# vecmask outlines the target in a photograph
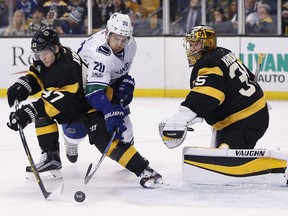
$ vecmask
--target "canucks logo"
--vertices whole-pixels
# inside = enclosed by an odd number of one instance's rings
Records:
[[[96,52],[101,53],[107,56],[109,56],[111,53],[111,51],[109,47],[107,46],[102,45],[102,46],[97,47]]]

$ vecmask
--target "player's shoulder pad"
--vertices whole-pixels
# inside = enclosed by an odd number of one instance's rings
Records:
[[[106,45],[102,45],[97,47],[96,52],[101,53],[107,56],[110,56],[111,54],[111,49]]]

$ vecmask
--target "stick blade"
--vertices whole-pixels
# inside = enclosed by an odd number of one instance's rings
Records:
[[[55,191],[48,193],[48,194],[45,198],[47,199],[45,200],[51,201],[57,199],[62,193],[64,189],[64,184],[62,184],[62,185],[55,190]]]
[[[84,180],[84,184],[87,184],[92,177],[92,175],[89,175],[91,171],[93,165],[91,162],[87,170]]]

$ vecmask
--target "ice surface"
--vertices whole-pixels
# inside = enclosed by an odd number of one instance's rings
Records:
[[[140,186],[138,178],[107,157],[89,183],[85,186],[83,180],[90,162],[97,163],[101,155],[94,146],[89,145],[87,137],[81,144],[79,148],[79,156],[77,164],[72,164],[66,159],[64,145],[61,138],[61,154],[63,167],[62,172],[64,177],[63,181],[44,181],[47,190],[53,191],[63,183],[65,184],[63,194],[55,201],[45,201],[36,182],[25,180],[25,167],[29,164],[18,133],[10,130],[6,125],[10,111],[6,99],[0,99],[1,120],[0,129],[1,133],[0,158],[1,173],[0,184],[0,215],[5,216],[34,216],[39,215],[44,216],[65,215],[69,216],[112,215],[131,215],[135,216],[144,215],[216,215],[249,215],[287,215],[288,205],[288,187],[254,186],[250,185],[237,186],[190,185],[181,181],[181,164],[182,150],[184,146],[198,146],[209,147],[211,131],[209,126],[205,123],[194,125],[195,132],[189,132],[184,143],[176,149],[167,149],[161,141],[157,129],[159,121],[166,116],[170,116],[177,112],[178,106],[182,99],[160,98],[135,98],[131,105],[131,117],[134,125],[135,145],[139,152],[150,161],[150,165],[161,174],[169,183],[169,187],[158,189],[145,189]],[[267,132],[257,145],[258,148],[279,149],[283,151],[288,151],[288,125],[287,121],[288,101],[268,101],[272,107],[270,114],[270,126]],[[34,160],[37,161],[40,153],[33,125],[32,124],[23,129]],[[73,196],[78,189],[86,193],[86,200],[82,203],[75,202]]]

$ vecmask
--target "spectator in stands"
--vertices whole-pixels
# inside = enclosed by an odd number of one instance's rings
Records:
[[[288,35],[288,1],[286,1],[286,2],[282,4],[282,13],[281,11],[282,19],[282,34],[284,35]]]
[[[9,19],[8,21],[9,16],[9,12],[8,7],[6,0],[0,0],[0,35],[3,35],[6,29],[9,24]]]
[[[32,18],[33,11],[34,11],[37,6],[38,2],[35,0],[17,0],[15,9],[18,10],[23,10],[23,11],[25,15],[26,20],[30,18]]]
[[[230,20],[232,22],[233,26],[233,32],[236,33],[237,33],[238,25],[238,1],[236,0],[231,0],[233,1],[229,1],[228,6],[227,16],[226,16],[228,20]]]
[[[235,17],[237,16],[238,8],[237,4],[237,0],[231,0],[233,1],[229,1],[228,5],[227,16],[226,14],[227,19],[232,20],[232,19],[236,19]]]
[[[245,0],[244,4],[245,12],[245,23],[246,29],[251,29],[251,27],[255,25],[258,20],[258,18],[255,8],[255,0]],[[245,31],[247,32],[247,30]]]
[[[76,35],[81,34],[86,34],[85,27],[81,21],[83,20],[83,12],[84,14],[83,8],[79,7],[70,13],[67,20],[63,22],[60,22],[60,25],[56,26],[55,25],[55,29],[59,35],[68,34],[72,34]]]
[[[57,18],[61,18],[69,13],[68,9],[68,5],[65,1],[61,0],[50,0],[52,1],[47,1],[43,4],[43,8],[44,16],[48,19],[52,20],[52,21]]]
[[[212,23],[212,27],[217,35],[222,34],[233,34],[233,25],[231,21],[226,18],[224,10],[221,8],[215,8],[214,13],[214,23]]]
[[[255,0],[246,0],[244,1],[245,15],[246,17],[250,14],[255,12]]]
[[[109,13],[109,9],[111,6],[110,1],[108,0],[99,0],[99,7],[101,12],[102,20],[105,24],[105,28],[106,27],[106,23],[109,19],[110,18]]]
[[[269,5],[270,9],[270,15],[273,15],[271,14],[276,15],[277,13],[277,0],[256,0],[255,3],[254,9],[256,10],[258,5],[261,4],[265,4]]]
[[[93,0],[92,3],[92,23],[93,29],[101,29],[104,24],[104,22],[102,18],[101,10],[97,1],[98,0]]]
[[[275,34],[277,33],[276,29],[276,25],[274,24],[272,19],[270,16],[270,9],[269,5],[265,4],[259,4],[257,7],[257,11],[258,21],[254,25],[247,29],[247,33],[254,34]]]
[[[4,35],[9,36],[22,36],[27,35],[27,32],[28,28],[27,28],[25,16],[23,11],[21,10],[16,10],[13,15],[12,22],[6,29]]]
[[[85,21],[87,17],[87,3],[82,0],[70,0],[70,1],[67,8],[68,8],[69,13],[68,14],[64,14],[63,18],[64,18],[68,19],[70,14],[71,17],[71,13],[76,10],[78,11],[74,13],[77,15],[75,16],[80,18],[80,22],[79,23],[77,19],[77,25],[79,26],[81,25],[85,27]],[[72,16],[73,18],[73,15]]]
[[[123,14],[127,14],[128,12],[123,1],[124,0],[112,0],[112,4],[111,5],[108,9],[108,16],[110,17],[113,13],[117,12]]]
[[[70,0],[68,5],[68,9],[69,13],[70,13],[77,9],[78,8],[83,8],[80,10],[83,10],[82,20],[84,23],[84,21],[87,17],[87,3],[83,0]],[[68,17],[68,14],[67,15]]]
[[[187,8],[188,8],[190,2],[186,0],[171,0],[169,1],[170,15],[170,22],[174,22],[182,16],[182,12]],[[162,3],[161,4],[162,6]]]
[[[33,35],[38,31],[44,29],[53,29],[52,26],[52,24],[48,22],[48,21],[44,16],[42,9],[39,7],[38,7],[34,9],[32,16],[33,19],[31,23],[29,24],[28,29],[28,35]]]
[[[184,16],[186,21],[186,25],[183,27],[185,28],[185,32],[187,32],[195,26],[201,25],[202,24],[201,13],[201,4],[200,0],[190,0],[190,3],[188,13]]]

